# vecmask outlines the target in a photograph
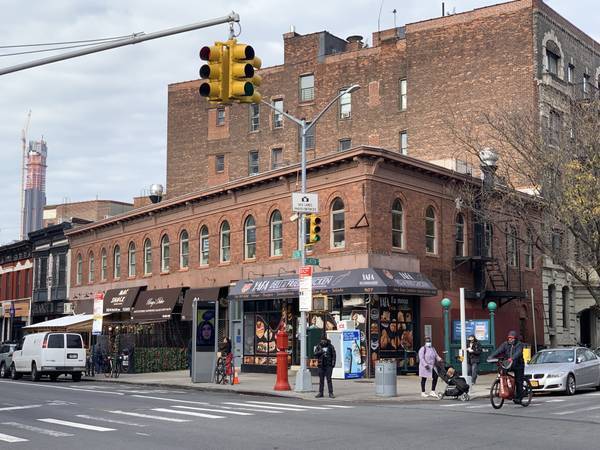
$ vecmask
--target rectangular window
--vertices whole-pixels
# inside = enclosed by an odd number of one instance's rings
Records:
[[[574,71],[575,67],[573,65],[569,64],[568,66],[567,73],[567,80],[569,83],[573,83],[574,81]]]
[[[339,142],[338,150],[341,151],[349,150],[351,148],[352,144],[352,143],[351,139],[347,138],[348,139],[340,139]]]
[[[46,257],[42,257],[38,260],[39,262],[38,283],[38,287],[41,289],[45,289],[47,286],[47,278],[48,258]]]
[[[66,279],[67,257],[67,253],[62,253],[58,255],[57,274],[56,278],[58,282],[58,286],[65,287],[66,285]]]
[[[583,91],[584,94],[588,94],[589,92],[590,76],[586,74],[584,74],[583,79],[583,83],[582,87]]]
[[[48,338],[47,344],[47,348],[57,348],[61,349],[64,348],[64,335],[62,334],[50,334]]]
[[[310,101],[314,100],[314,74],[309,74],[311,75],[306,75],[300,76],[299,81],[299,94],[300,102]]]
[[[406,130],[401,132],[400,133],[400,153],[403,155],[408,155],[408,134]]]
[[[251,175],[255,175],[259,173],[259,152],[257,151],[250,151],[249,153],[248,170],[248,174]]]
[[[560,57],[552,52],[548,50],[546,50],[547,57],[548,61],[548,72],[549,72],[555,75],[558,75],[558,69],[559,61]]]
[[[348,92],[342,95],[339,100],[340,119],[346,119],[351,117],[351,100],[352,94]],[[341,90],[344,91],[345,89]]]
[[[306,133],[305,138],[305,145],[307,150],[314,149],[315,147],[315,133],[316,125],[310,128]],[[301,151],[301,135],[299,132],[299,151]],[[310,125],[310,122],[305,125]]]
[[[531,238],[531,236],[527,242],[526,241],[525,248],[525,264],[527,269],[533,269],[534,267],[534,246]]]
[[[83,348],[82,340],[80,335],[74,334],[67,334],[67,348],[79,349]]]
[[[271,170],[274,170],[283,166],[283,149],[281,148],[275,148],[271,150]]]
[[[225,108],[221,107],[219,107],[218,109],[217,107],[216,121],[216,125],[219,126],[223,126],[225,123]]]
[[[399,88],[400,92],[400,97],[399,102],[400,110],[404,111],[405,110],[407,109],[407,80],[405,79],[401,79]]]
[[[215,158],[215,170],[218,174],[219,173],[224,171],[225,161],[225,156],[223,155],[216,155]]]
[[[274,129],[283,127],[283,121],[284,117],[282,113],[278,111],[284,111],[283,110],[284,104],[283,106],[283,101],[284,100],[281,99],[277,100],[273,100],[272,105],[277,111],[273,111],[273,127]]]
[[[253,103],[249,105],[250,127],[251,132],[259,130],[260,114],[260,106],[261,105]]]

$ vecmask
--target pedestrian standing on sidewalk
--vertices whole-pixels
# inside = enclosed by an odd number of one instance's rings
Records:
[[[435,391],[437,383],[438,376],[434,369],[434,364],[438,361],[442,360],[433,346],[430,337],[426,335],[425,339],[425,343],[420,349],[418,353],[419,363],[419,375],[421,378],[421,397],[427,397],[429,396],[439,398]],[[428,395],[425,391],[426,387],[426,382],[428,378],[432,379],[431,391]]]
[[[316,396],[317,399],[323,397],[324,385],[324,380],[326,377],[328,388],[330,398],[334,398],[332,380],[332,371],[336,363],[336,354],[334,346],[331,344],[330,340],[325,337],[323,337],[320,342],[315,348],[314,356],[318,361],[319,387],[319,392]]]
[[[481,346],[479,342],[474,335],[471,334],[468,338],[467,349],[467,353],[468,375],[471,376],[471,383],[476,385],[476,381],[478,374],[478,366],[480,362],[480,356],[482,351]]]

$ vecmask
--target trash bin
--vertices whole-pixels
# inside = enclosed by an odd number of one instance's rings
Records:
[[[376,362],[375,369],[375,377],[376,395],[384,397],[393,397],[397,396],[397,369],[396,360],[392,359],[380,360]]]

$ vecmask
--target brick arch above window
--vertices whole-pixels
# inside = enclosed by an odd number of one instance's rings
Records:
[[[547,71],[549,67],[549,63],[548,59],[547,50],[559,56],[558,67],[558,76],[560,79],[564,79],[564,62],[565,56],[563,51],[562,46],[554,30],[550,30],[544,34],[542,42],[542,64],[543,68]]]

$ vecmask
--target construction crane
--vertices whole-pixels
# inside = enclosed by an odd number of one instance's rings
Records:
[[[21,216],[21,221],[20,238],[21,240],[25,239],[24,232],[24,197],[25,193],[26,173],[27,149],[27,136],[30,123],[31,115],[31,110],[29,110],[26,121],[25,125],[22,130],[21,136],[22,146],[22,155],[21,178],[20,206]]]

